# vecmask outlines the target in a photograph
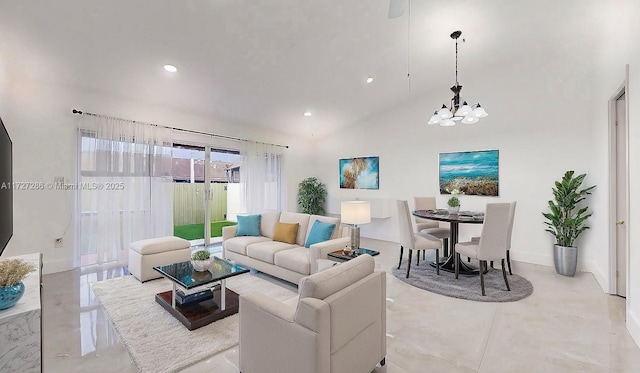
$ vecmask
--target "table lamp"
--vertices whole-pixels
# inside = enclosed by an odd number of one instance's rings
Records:
[[[351,247],[354,251],[359,249],[360,245],[360,229],[357,224],[365,224],[371,222],[371,215],[370,202],[366,201],[345,201],[341,203],[341,217],[342,223],[349,224],[351,225],[350,235]]]

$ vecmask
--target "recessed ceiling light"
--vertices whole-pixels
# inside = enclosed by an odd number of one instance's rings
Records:
[[[168,65],[164,65],[164,69],[168,72],[173,72],[171,73],[177,72],[177,68],[173,65],[172,65],[166,64]]]
[[[366,83],[368,84],[373,82],[374,78],[373,77],[369,77],[366,79]]]
[[[307,111],[302,114],[306,117],[310,117],[311,116],[311,112]]]

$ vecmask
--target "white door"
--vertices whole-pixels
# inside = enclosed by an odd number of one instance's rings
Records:
[[[627,126],[625,106],[626,106],[624,93],[616,102],[616,270],[617,282],[616,293],[621,296],[626,297],[627,267],[627,215],[628,210],[627,189],[628,182],[627,167]]]

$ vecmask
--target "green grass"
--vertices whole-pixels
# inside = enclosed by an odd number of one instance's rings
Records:
[[[174,236],[180,237],[187,240],[204,239],[204,223],[199,224],[186,225],[178,226],[174,226]],[[226,221],[220,221],[216,222],[211,222],[211,237],[218,237],[222,236],[222,227],[227,226],[236,225],[236,222]]]

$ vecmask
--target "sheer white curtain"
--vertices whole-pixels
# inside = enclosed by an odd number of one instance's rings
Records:
[[[88,116],[83,116],[80,126],[80,181],[79,185],[80,227],[80,265],[125,265],[128,261],[128,248],[130,243],[136,240],[173,235],[173,189],[171,173],[172,136],[171,130],[163,127],[111,118]]]
[[[284,187],[283,162],[283,147],[279,146],[255,142],[247,141],[241,150],[242,160],[240,171],[240,180],[241,200],[244,212],[252,214],[259,213],[266,209],[278,210],[282,210],[286,209],[286,191]]]

